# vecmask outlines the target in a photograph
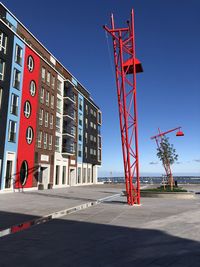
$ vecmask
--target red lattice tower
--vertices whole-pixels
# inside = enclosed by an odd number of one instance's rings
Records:
[[[140,204],[140,188],[139,165],[138,140],[138,127],[137,110],[136,87],[136,74],[143,71],[141,63],[136,59],[135,50],[134,20],[134,12],[132,8],[131,17],[131,22],[127,21],[127,27],[123,28],[115,28],[113,13],[111,16],[111,30],[106,25],[104,28],[112,37],[113,41],[114,59],[117,91],[119,112],[119,116],[121,135],[123,158],[127,197],[127,202],[129,205]]]

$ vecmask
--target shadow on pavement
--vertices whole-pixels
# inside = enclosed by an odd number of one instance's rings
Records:
[[[23,192],[23,194],[34,195],[39,196],[43,196],[49,198],[47,197],[51,198],[66,199],[77,200],[90,201],[94,201],[94,199],[77,197],[63,195],[59,194],[60,195],[55,194],[51,194],[38,192]]]
[[[22,223],[24,222],[33,220],[39,218],[39,217],[32,215],[23,214],[0,211],[0,231],[17,224]],[[1,262],[0,265],[1,267]]]
[[[0,266],[36,266],[36,264],[40,266],[82,266],[125,266],[130,263],[130,266],[174,266],[178,267],[191,266],[199,266],[200,260],[200,243],[198,242],[173,236],[161,231],[144,229],[131,228],[108,225],[68,220],[65,218],[61,219],[57,219],[8,236],[0,238]],[[8,217],[13,215],[8,212]],[[23,214],[18,214],[18,216],[23,216]]]

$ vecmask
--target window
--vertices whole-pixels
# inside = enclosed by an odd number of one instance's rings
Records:
[[[93,116],[93,109],[90,109],[90,112]]]
[[[10,113],[17,116],[18,114],[18,109],[19,101],[19,97],[17,95],[13,94],[11,96],[11,106]]]
[[[33,131],[32,127],[29,126],[26,131],[26,139],[28,144],[31,144],[33,140]]]
[[[50,129],[53,129],[53,116],[54,115],[50,114]]]
[[[55,87],[55,78],[56,77],[52,76],[51,85],[53,90]]]
[[[57,99],[57,112],[60,113],[61,113],[61,108],[62,104],[61,106],[62,102],[58,97]]]
[[[7,37],[4,33],[0,31],[0,51],[3,51],[4,54],[6,54],[7,46]]]
[[[87,182],[90,183],[91,170],[92,169],[88,168],[87,175]]]
[[[101,161],[101,149],[98,149],[98,161]]]
[[[33,79],[30,83],[30,88],[29,86],[31,96],[35,96],[36,92],[36,84],[34,80]]]
[[[93,141],[93,135],[90,135],[90,141]]]
[[[45,112],[45,127],[48,127],[48,119],[49,113],[47,112]]]
[[[88,128],[88,120],[89,119],[85,118],[85,127]]]
[[[95,130],[96,128],[96,124],[94,122],[93,126]]]
[[[42,125],[43,123],[43,109],[40,109],[39,112],[39,125]]]
[[[91,147],[90,151],[90,154],[93,155],[93,149]]]
[[[17,141],[16,140],[16,127],[17,123],[15,121],[11,121],[10,119],[9,124],[9,128],[8,137],[8,141],[13,142]]]
[[[27,66],[29,71],[32,72],[34,68],[34,61],[32,56],[29,56],[28,59]]]
[[[93,153],[95,157],[96,155],[96,149],[93,149]]]
[[[44,88],[42,86],[40,93],[40,103],[44,103]]]
[[[82,141],[82,129],[79,128],[78,134],[79,133],[78,137],[79,141]]]
[[[78,144],[78,157],[82,157],[82,145],[80,144]]]
[[[24,104],[24,116],[27,118],[29,118],[31,114],[31,105],[29,101],[26,101]]]
[[[49,92],[47,90],[46,95],[46,105],[49,106]]]
[[[59,165],[56,165],[56,174],[55,181],[55,185],[58,185],[59,183],[60,167]]]
[[[59,80],[57,80],[57,86],[58,94],[62,94],[62,82]]]
[[[82,168],[78,167],[78,183],[81,183],[81,169]]]
[[[76,144],[72,143],[70,145],[70,153],[75,153],[75,145]]]
[[[47,72],[47,84],[50,85],[50,72]]]
[[[92,129],[93,127],[93,122],[90,122],[90,125]]]
[[[83,108],[82,104],[83,106],[83,102],[81,98],[79,98],[79,110],[83,111],[82,110]]]
[[[19,90],[20,89],[20,85],[21,73],[19,70],[15,69],[14,70],[13,85],[13,87]]]
[[[44,133],[44,149],[47,149],[47,133]]]
[[[88,107],[87,103],[85,107],[86,113],[88,116]]]
[[[3,94],[3,90],[4,89],[0,88],[0,109],[1,111],[2,100]]]
[[[38,148],[41,148],[42,136],[42,132],[40,130],[38,133]]]
[[[49,150],[52,150],[52,135],[49,135]]]
[[[62,179],[62,184],[65,184],[66,182],[66,166],[63,166],[63,170]]]
[[[83,168],[83,183],[87,182],[86,181],[86,168]]]
[[[101,148],[101,138],[102,137],[98,136],[98,147]]]
[[[82,126],[82,123],[83,117],[81,113],[79,113],[79,125]]]
[[[15,54],[15,62],[21,66],[22,64],[22,57],[23,51],[21,47],[17,44],[16,43]]]
[[[56,131],[59,132],[61,131],[60,127],[60,123],[61,119],[58,117],[56,117]]]
[[[0,80],[4,80],[5,68],[5,61],[0,58]]]
[[[86,145],[85,147],[85,158],[87,158],[87,150],[88,152]]]
[[[93,114],[94,116],[95,118],[96,116],[96,112],[95,110]]]
[[[54,109],[54,95],[51,95],[51,108]]]
[[[88,134],[89,133],[85,132],[85,143],[89,142],[88,141]]]
[[[94,136],[94,142],[96,142],[96,136]]]
[[[45,73],[46,71],[44,67],[42,67],[42,81],[45,82]]]
[[[59,152],[60,150],[60,138],[58,137],[56,137],[55,142],[55,151]]]
[[[28,176],[28,165],[27,161],[24,160],[21,165],[20,172],[20,182],[22,186],[24,186],[27,180]]]
[[[101,112],[98,111],[98,124],[101,124]]]

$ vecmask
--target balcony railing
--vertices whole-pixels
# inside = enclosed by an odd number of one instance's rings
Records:
[[[75,154],[75,150],[74,147],[70,146],[65,146],[67,147],[63,147],[62,152],[63,153]]]
[[[72,127],[64,127],[63,129],[63,133],[64,135],[67,134],[72,136],[75,137],[75,129]]]

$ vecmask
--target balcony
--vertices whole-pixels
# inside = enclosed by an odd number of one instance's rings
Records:
[[[76,116],[74,108],[70,105],[64,104],[63,115],[63,119],[65,119],[65,118],[69,120],[75,120]]]
[[[63,97],[65,103],[70,103],[68,104],[72,103],[70,104],[75,105],[76,101],[75,95],[72,93],[69,94],[69,92],[67,95]]]
[[[74,86],[70,80],[68,80],[64,82],[64,99],[68,100],[75,104],[76,100],[75,95],[73,91]]]
[[[75,128],[73,126],[71,127],[63,127],[63,135],[68,135],[70,137],[75,138],[75,133],[76,135]]]
[[[68,138],[68,136],[63,136],[63,140],[62,151],[63,154],[67,154],[74,155],[75,153],[75,147],[74,140],[72,138]]]

